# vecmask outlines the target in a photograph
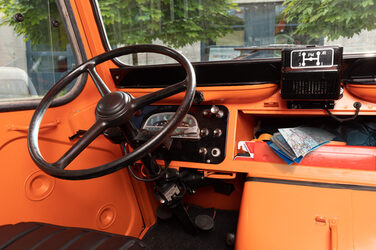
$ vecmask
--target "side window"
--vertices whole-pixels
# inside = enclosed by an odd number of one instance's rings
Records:
[[[1,36],[0,43],[0,102],[7,101],[13,101],[33,99],[42,97],[53,85],[57,81],[76,65],[76,62],[67,35],[66,31],[55,1],[53,0],[35,0],[31,1],[17,0],[12,1],[6,0],[0,0],[0,32]],[[61,95],[63,95],[71,89],[74,83],[71,83],[69,88],[62,91]]]

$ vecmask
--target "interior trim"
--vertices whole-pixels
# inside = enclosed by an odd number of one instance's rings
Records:
[[[302,186],[317,187],[321,188],[342,189],[354,190],[367,191],[376,191],[376,186],[362,185],[347,184],[331,183],[318,182],[300,181],[296,180],[276,179],[271,178],[255,177],[246,177],[246,182],[251,182],[249,181],[258,182],[268,183],[281,184],[291,185]]]
[[[71,5],[69,0],[57,0],[57,4],[60,14],[65,26],[67,33],[77,65],[79,65],[87,60],[86,54],[73,12]],[[7,112],[24,110],[35,109],[38,105],[42,97],[32,98],[25,100],[20,100],[14,99],[7,101],[0,101],[0,112]],[[61,97],[57,98],[52,102],[51,107],[63,105],[71,101],[79,95],[83,89],[86,83],[87,78],[87,74],[83,74],[78,78],[76,83],[72,89],[68,93]]]

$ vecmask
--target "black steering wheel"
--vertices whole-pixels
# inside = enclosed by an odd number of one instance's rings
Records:
[[[30,123],[28,134],[28,147],[31,157],[40,169],[52,176],[63,179],[78,180],[94,178],[109,174],[127,166],[140,159],[156,148],[170,136],[189,110],[194,98],[196,83],[195,72],[190,62],[181,54],[173,49],[157,45],[134,45],[119,48],[99,55],[78,66],[70,72],[54,85],[44,97],[36,109]],[[69,149],[60,159],[53,163],[46,162],[40,152],[38,144],[38,135],[41,122],[46,111],[56,96],[72,81],[85,72],[89,73],[102,97],[97,104],[95,112],[96,121],[84,135],[74,144]],[[94,140],[107,129],[115,127],[121,127],[128,141],[135,137],[138,131],[131,122],[132,115],[138,110],[150,104],[183,91],[186,90],[183,100],[174,115],[164,128],[147,141],[128,154],[111,162],[95,167],[79,170],[66,170],[65,168]],[[95,66],[113,58],[134,53],[144,53],[147,52],[155,53],[165,55],[174,59],[182,65],[186,73],[186,79],[180,82],[169,86],[163,89],[135,98],[128,93],[120,91],[111,92],[95,70]]]

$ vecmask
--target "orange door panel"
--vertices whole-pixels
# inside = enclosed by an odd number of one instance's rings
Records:
[[[256,250],[316,250],[353,249],[352,230],[351,197],[351,191],[343,189],[333,189],[296,185],[269,183],[255,181],[245,182],[239,217],[236,239],[236,249],[243,250],[249,249]]]
[[[94,229],[135,236],[139,236],[144,228],[142,217],[128,172],[123,170],[110,175],[95,179],[82,181],[71,181],[56,179],[45,174],[39,170],[29,155],[27,147],[27,131],[33,110],[24,111],[0,113],[0,157],[1,161],[0,178],[0,196],[2,200],[1,205],[0,224],[15,223],[21,221],[38,221],[52,223],[66,226],[87,227]],[[56,161],[73,143],[67,138],[80,129],[86,129],[94,122],[95,91],[90,80],[86,89],[88,93],[83,93],[72,102],[64,106],[50,109],[42,122],[39,139],[42,154],[49,162]],[[73,169],[93,167],[114,160],[122,155],[119,146],[111,143],[102,136],[94,141],[68,168]],[[91,90],[94,97],[85,98]]]
[[[376,192],[368,191],[353,191],[351,196],[352,200],[353,213],[354,233],[354,249],[365,250],[371,250],[376,249],[376,214],[375,210],[376,206]]]

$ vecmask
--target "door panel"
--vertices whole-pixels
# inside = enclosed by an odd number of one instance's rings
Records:
[[[308,250],[329,249],[347,249],[353,249],[350,197],[350,191],[339,189],[332,189],[302,186],[256,182],[250,181],[245,184],[239,218],[236,243],[238,249],[269,250],[274,249],[299,250],[303,249]],[[338,225],[333,227],[334,222]]]
[[[353,191],[351,196],[352,200],[353,213],[354,229],[354,249],[364,250],[369,249],[375,249],[376,243],[376,214],[375,210],[376,206],[376,192],[364,191]]]
[[[122,170],[110,175],[95,179],[82,181],[67,181],[50,177],[39,170],[29,155],[27,147],[27,131],[33,110],[0,113],[0,157],[1,161],[0,178],[0,195],[2,202],[0,224],[13,223],[21,221],[40,221],[67,226],[88,227],[94,229],[135,236],[139,236],[144,228],[143,222],[131,181],[127,171]],[[80,129],[87,129],[94,120],[94,108],[99,96],[90,80],[83,93],[74,101],[64,106],[50,109],[42,122],[39,141],[42,154],[48,161],[55,161],[74,143],[67,138]],[[93,167],[115,159],[121,156],[120,147],[111,143],[100,135],[68,168],[74,169]]]

